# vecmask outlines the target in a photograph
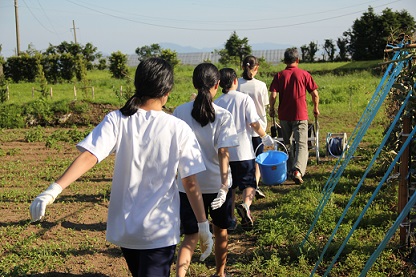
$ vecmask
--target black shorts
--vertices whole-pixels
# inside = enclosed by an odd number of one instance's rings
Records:
[[[171,246],[153,249],[135,249],[121,248],[122,252],[127,264],[130,271],[133,277],[148,276],[169,276],[172,263],[173,263],[176,245]]]
[[[255,152],[255,156],[257,156],[262,153],[263,153],[264,149],[264,145],[262,143],[262,139],[259,137],[252,137],[253,151]],[[258,149],[256,148],[258,147]],[[257,152],[256,150],[257,149]]]
[[[240,191],[244,190],[245,188],[250,187],[257,188],[255,174],[255,161],[253,158],[252,160],[238,161],[231,162],[229,163],[230,165],[232,177],[232,188],[234,189],[238,187]]]
[[[222,206],[218,209],[212,210],[211,206],[211,202],[217,197],[217,193],[211,194],[202,194],[203,198],[204,206],[207,218],[209,213],[213,224],[218,227],[222,229],[226,229],[231,226],[232,220],[232,194],[230,189],[226,196],[226,200]],[[180,192],[180,213],[181,225],[183,234],[191,234],[198,233],[198,229],[197,220],[191,206],[186,193]]]

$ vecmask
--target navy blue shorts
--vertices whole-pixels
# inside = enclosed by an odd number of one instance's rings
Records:
[[[244,190],[245,188],[250,187],[257,188],[255,174],[255,160],[253,159],[251,160],[239,161],[229,162],[231,170],[232,178],[232,188],[234,189],[238,187],[240,191]]]
[[[211,206],[211,202],[217,197],[217,193],[213,194],[202,194],[207,219],[208,217],[208,212],[214,225],[222,229],[228,229],[232,222],[232,194],[230,189],[227,194],[226,200],[222,206],[218,209],[212,210]],[[197,220],[187,197],[186,193],[180,192],[180,215],[182,231],[183,234],[191,234],[198,233],[198,229]]]
[[[255,151],[255,156],[257,156],[262,153],[263,153],[264,149],[264,145],[262,143],[262,139],[259,137],[252,137],[253,151]],[[258,147],[257,153],[256,151],[257,147]],[[257,146],[259,146],[260,144],[260,147]]]
[[[121,248],[124,257],[127,263],[129,269],[133,277],[155,277],[170,276],[170,269],[173,262],[175,253],[176,245],[171,246],[153,249],[135,249]]]

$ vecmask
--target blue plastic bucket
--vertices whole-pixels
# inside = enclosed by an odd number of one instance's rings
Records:
[[[259,167],[261,175],[262,181],[265,185],[274,185],[283,183],[287,178],[287,164],[288,156],[285,152],[274,150],[269,151],[265,152],[258,155],[255,160]]]

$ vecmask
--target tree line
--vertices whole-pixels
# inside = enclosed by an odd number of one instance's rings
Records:
[[[113,77],[121,79],[128,77],[127,56],[119,51],[111,53],[107,60],[90,42],[84,46],[76,43],[64,42],[55,46],[51,45],[42,53],[34,49],[29,45],[28,50],[19,55],[5,59],[0,54],[0,84],[5,83],[4,79],[15,82],[24,81],[34,82],[35,81],[55,83],[63,81],[70,81],[75,78],[79,81],[83,81],[86,75],[86,71],[94,68],[102,70],[109,69]],[[300,45],[301,59],[306,62],[324,61],[371,60],[382,59],[384,55],[384,50],[387,44],[397,38],[400,34],[413,35],[416,29],[415,19],[406,11],[392,11],[389,7],[382,11],[381,15],[375,14],[373,8],[369,7],[367,11],[359,18],[354,21],[352,27],[343,33],[342,37],[337,38],[336,42],[332,39],[326,39],[322,45],[312,41],[308,44]],[[224,49],[214,51],[220,55],[219,62],[224,65],[239,65],[245,56],[251,54],[252,50],[247,37],[241,38],[234,31],[224,45]],[[140,61],[148,57],[156,56],[166,59],[173,67],[179,64],[176,51],[164,49],[158,44],[153,44],[146,46],[138,47],[135,51]],[[322,59],[316,56],[322,46]]]

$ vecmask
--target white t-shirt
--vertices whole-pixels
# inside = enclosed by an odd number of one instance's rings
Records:
[[[238,78],[238,86],[237,90],[244,93],[249,95],[253,100],[256,107],[256,111],[260,118],[259,122],[262,128],[265,130],[267,129],[267,121],[266,106],[269,105],[269,99],[267,85],[263,82],[254,78],[251,80],[247,80],[242,77]],[[260,136],[253,130],[251,130],[251,134],[254,138]]]
[[[150,249],[170,246],[178,243],[180,238],[179,201],[178,187],[175,178],[178,170],[183,178],[205,170],[200,148],[197,139],[188,125],[181,120],[162,111],[147,111],[139,109],[136,114],[129,117],[123,116],[119,110],[108,113],[103,120],[77,147],[81,151],[87,150],[97,157],[99,162],[115,151],[115,165],[111,191],[107,225],[107,240],[119,246],[132,249]]]
[[[253,100],[247,95],[238,91],[230,91],[227,93],[222,95],[213,102],[219,106],[228,110],[233,116],[239,140],[239,146],[234,148],[229,148],[230,161],[239,161],[250,160],[255,158],[250,131],[251,131],[250,124],[259,121],[259,117],[256,111]]]
[[[221,187],[221,178],[219,165],[218,152],[219,148],[238,146],[238,139],[233,119],[231,113],[227,110],[213,104],[215,111],[215,118],[214,122],[210,122],[203,127],[192,117],[191,112],[193,108],[193,102],[189,102],[179,106],[174,110],[173,115],[185,121],[191,128],[194,132],[201,147],[203,160],[207,170],[201,172],[196,175],[202,193],[217,193]],[[184,192],[181,180],[181,176],[179,173],[177,178],[180,192]],[[231,173],[229,169],[228,186],[231,187]]]

